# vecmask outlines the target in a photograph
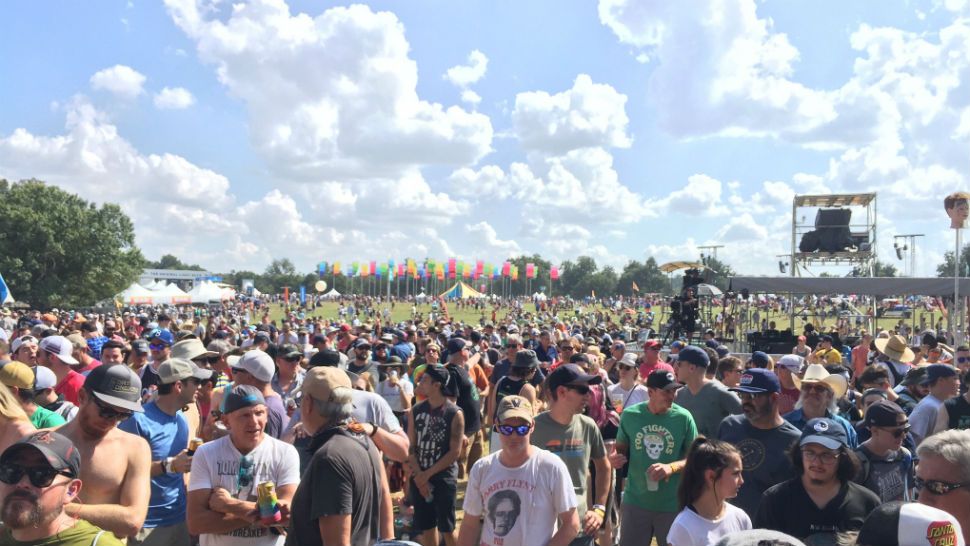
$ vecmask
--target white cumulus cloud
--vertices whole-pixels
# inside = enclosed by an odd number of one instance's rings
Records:
[[[481,80],[486,74],[488,63],[488,59],[486,55],[478,50],[474,50],[468,55],[467,64],[453,66],[446,71],[444,78],[459,88],[465,88]]]
[[[185,109],[191,106],[195,103],[195,99],[191,92],[184,88],[180,87],[171,88],[165,87],[154,96],[154,105],[160,109]]]
[[[143,86],[146,80],[145,76],[128,66],[119,64],[96,72],[90,79],[91,86],[96,90],[104,90],[123,98],[128,99],[133,99],[143,93]]]

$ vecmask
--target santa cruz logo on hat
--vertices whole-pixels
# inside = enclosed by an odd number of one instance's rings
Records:
[[[815,423],[813,427],[816,432],[821,432],[819,433],[826,432],[829,428],[829,424],[823,421],[819,421]]]
[[[948,521],[933,521],[927,527],[926,536],[928,544],[934,546],[952,546],[957,544],[956,532],[952,523]]]

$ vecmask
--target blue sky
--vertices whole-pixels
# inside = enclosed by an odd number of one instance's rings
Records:
[[[0,104],[0,177],[38,177],[96,201],[119,202],[135,221],[138,243],[149,258],[169,252],[215,270],[262,268],[273,258],[288,257],[306,270],[322,260],[446,257],[500,261],[513,254],[537,252],[558,262],[585,254],[615,266],[653,255],[658,261],[697,258],[699,244],[724,244],[718,255],[742,271],[766,275],[777,271],[776,255],[790,251],[791,196],[804,193],[878,191],[880,257],[901,267],[892,252],[892,234],[927,233],[918,250],[918,274],[931,274],[952,240],[941,204],[946,193],[967,188],[970,129],[970,10],[965,0],[929,0],[921,2],[747,0],[451,1],[367,2],[356,5],[331,2],[262,0],[237,4],[208,0],[9,2],[0,7],[8,33],[0,48],[0,71],[8,76]]]

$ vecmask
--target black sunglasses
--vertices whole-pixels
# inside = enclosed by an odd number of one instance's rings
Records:
[[[50,486],[57,475],[63,475],[71,478],[75,477],[69,472],[56,470],[48,466],[44,467],[23,467],[10,462],[0,465],[0,482],[11,485],[15,485],[20,482],[25,474],[33,486],[39,488],[45,488]]]
[[[101,402],[96,396],[92,395],[92,398],[98,407],[99,415],[104,419],[108,420],[123,421],[133,416],[133,412],[127,411],[119,411]]]
[[[572,390],[582,395],[588,394],[590,391],[590,387],[587,385],[564,385],[567,389]]]
[[[924,480],[918,477],[914,481],[914,485],[918,491],[925,489],[936,495],[944,495],[959,488],[970,487],[970,483],[966,482],[962,483],[951,483],[935,480]]]
[[[217,364],[221,358],[221,356],[207,356],[205,360],[210,364]]]

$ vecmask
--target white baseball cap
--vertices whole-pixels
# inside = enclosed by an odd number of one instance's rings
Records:
[[[233,368],[244,370],[260,381],[267,382],[271,381],[275,370],[274,360],[266,353],[258,349],[245,352]]]
[[[62,336],[49,336],[42,339],[39,345],[39,349],[47,352],[58,357],[61,362],[72,365],[80,364],[72,355],[74,347],[72,343],[66,338]]]

